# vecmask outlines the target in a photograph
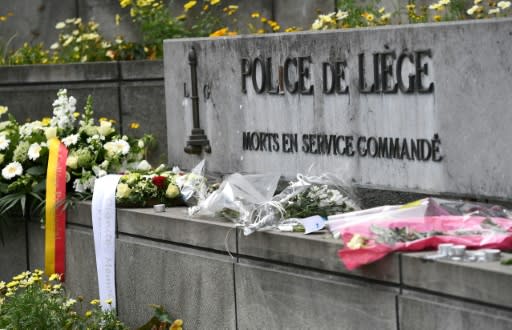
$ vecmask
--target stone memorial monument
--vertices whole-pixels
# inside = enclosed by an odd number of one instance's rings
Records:
[[[226,173],[239,172],[277,172],[291,178],[298,172],[316,174],[332,172],[357,185],[406,191],[505,199],[512,194],[512,173],[509,169],[509,146],[512,117],[509,87],[512,82],[512,60],[508,55],[512,49],[510,20],[422,25],[315,33],[311,32],[212,39],[170,40],[165,43],[165,79],[169,154],[172,161],[190,169],[202,157],[207,158],[209,171]]]

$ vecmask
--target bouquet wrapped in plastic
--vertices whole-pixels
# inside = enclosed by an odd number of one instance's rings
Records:
[[[272,227],[284,222],[297,224],[296,218],[304,218],[314,215],[319,215],[325,217],[330,214],[352,211],[358,209],[357,203],[349,196],[352,195],[337,178],[327,175],[317,177],[298,175],[296,181],[292,182],[280,193],[273,196],[279,180],[280,176],[271,174],[253,175],[244,175],[236,173],[227,177],[216,191],[200,202],[197,206],[190,209],[190,214],[223,216],[235,222],[239,227],[243,227],[245,236],[258,230]]]
[[[426,198],[404,205],[384,206],[361,211],[331,216],[327,222],[328,227],[334,235],[342,238],[345,246],[339,252],[339,256],[346,267],[350,270],[378,260],[394,251],[418,251],[436,248],[438,244],[449,243],[464,245],[469,248],[489,248],[508,249],[512,248],[512,217],[510,211],[500,206],[487,204],[432,198]]]

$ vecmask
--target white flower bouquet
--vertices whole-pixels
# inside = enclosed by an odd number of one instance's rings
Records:
[[[9,113],[6,120],[0,122],[0,215],[4,214],[20,202],[23,211],[28,195],[39,202],[35,206],[43,207],[46,184],[46,174],[48,163],[48,139],[56,137],[68,148],[68,157],[66,163],[66,181],[68,185],[67,191],[75,196],[88,197],[92,193],[95,179],[109,173],[122,173],[131,168],[148,169],[150,165],[143,159],[153,139],[151,135],[135,138],[119,134],[114,127],[114,121],[102,117],[98,122],[93,118],[92,97],[88,97],[83,113],[76,112],[76,99],[72,96],[67,96],[67,89],[60,89],[53,104],[53,117],[21,124]],[[0,106],[0,115],[5,117],[8,110],[6,106]]]

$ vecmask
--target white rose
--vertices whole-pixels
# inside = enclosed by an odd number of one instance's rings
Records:
[[[116,195],[117,198],[125,198],[129,196],[131,192],[131,190],[129,186],[127,184],[123,183],[119,183],[117,186]]]
[[[78,166],[78,157],[74,156],[68,156],[68,157],[66,161],[66,166],[72,169],[76,169]]]
[[[170,199],[171,199],[175,198],[179,196],[180,192],[179,188],[175,185],[173,184],[169,184],[166,191],[166,197]]]
[[[112,125],[112,123],[108,121],[104,120],[103,119],[100,123],[100,125],[98,128],[98,133],[102,136],[107,136],[113,132]]]

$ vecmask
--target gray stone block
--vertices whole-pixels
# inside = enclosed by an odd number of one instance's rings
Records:
[[[162,80],[163,83],[164,68],[162,60],[142,60],[138,61],[123,61],[119,62],[120,68],[120,76],[123,81],[129,80]]]
[[[45,270],[45,230],[43,224],[35,219],[34,219],[28,223],[29,241],[28,240],[29,259],[29,269],[31,270],[38,269]]]
[[[94,247],[93,235],[91,230],[75,226],[69,225],[66,231],[66,271],[65,286],[67,291],[73,296],[83,296],[86,306],[90,300],[99,298],[96,263]]]
[[[77,203],[67,210],[67,220],[68,224],[75,224],[92,228],[92,218],[91,201],[85,201]]]
[[[236,232],[232,223],[221,219],[202,219],[192,218],[187,215],[187,208],[183,207],[175,207],[173,208],[167,208],[165,213],[155,213],[152,208],[136,209],[118,209],[117,213],[119,233],[140,236],[155,240],[162,240],[174,243],[184,244],[196,247],[216,250],[223,253],[227,253],[226,248],[232,253],[236,253]]]
[[[44,117],[52,117],[53,113],[52,103],[57,98],[56,94],[60,88],[68,88],[68,96],[74,96],[77,100],[77,111],[82,112],[88,95],[92,95],[93,99],[94,114],[95,118],[105,117],[120,122],[118,91],[116,84],[109,83],[74,84],[70,83],[48,84],[42,81],[40,85],[8,86],[4,87],[0,87],[0,100],[2,100],[2,104],[9,107],[9,112],[14,115],[19,122],[23,123],[28,120],[33,120],[40,119]]]
[[[26,270],[27,270],[26,247],[26,238],[25,223],[23,219],[12,217],[14,218],[2,219],[0,222],[0,234],[4,241],[0,240],[0,281],[9,281],[14,276]]]
[[[165,117],[165,94],[163,80],[157,80],[155,81],[144,81],[124,82],[121,86],[121,104],[123,123],[123,133],[140,137],[145,133],[153,134],[156,140],[155,148],[150,150],[148,160],[155,167],[162,163],[167,164],[168,160],[167,149],[167,129]],[[137,122],[141,126],[137,129],[130,128],[131,123]]]
[[[396,307],[395,301],[398,290],[361,281],[357,281],[305,271],[289,267],[281,267],[271,264],[250,264],[241,259],[241,263],[235,266],[238,325],[239,329],[397,329]]]
[[[2,78],[0,85],[22,85],[31,84],[62,83],[101,81],[109,81],[116,80],[119,75],[117,63],[111,62],[98,62],[94,63],[57,64],[47,65],[34,65],[12,66],[0,66],[0,74]]]
[[[399,329],[408,330],[436,330],[440,329],[461,330],[478,330],[483,329],[504,330],[512,328],[512,312],[481,305],[462,302],[447,298],[442,298],[436,296],[405,291],[399,298],[399,312],[400,325]],[[479,285],[476,281],[475,287]]]
[[[287,233],[275,230],[258,232],[248,236],[244,236],[239,230],[238,247],[238,253],[243,256],[248,256],[310,268],[341,273],[346,273],[357,276],[395,283],[399,284],[399,268],[398,255],[394,254],[387,257],[377,262],[353,271],[348,271],[343,265],[337,254],[338,250],[343,246],[342,241],[333,239],[331,234],[324,232],[315,234],[305,235],[301,233]]]
[[[152,317],[152,311],[148,304],[159,304],[169,311],[172,317],[184,319],[184,327],[191,329],[235,329],[235,310],[233,265],[231,259],[215,254],[196,251],[167,244],[155,243],[121,235],[117,242],[116,252],[117,256],[117,278],[118,312],[121,320],[131,327],[140,326]]]
[[[199,93],[200,123],[211,143],[212,154],[205,154],[210,172],[237,172],[258,173],[281,172],[288,177],[307,172],[311,164],[317,164],[309,174],[336,173],[350,182],[381,189],[414,191],[430,194],[462,194],[467,196],[508,199],[512,194],[512,173],[508,170],[510,159],[502,150],[507,150],[510,130],[505,123],[512,122],[507,87],[511,82],[512,60],[504,55],[510,51],[509,37],[511,19],[415,25],[341,31],[239,37],[235,38],[166,40],[165,45],[165,74],[169,153],[184,169],[192,166],[202,157],[186,154],[183,149],[192,129],[191,99],[184,97],[183,83],[190,85],[190,70],[187,59],[191,46],[195,47],[198,58],[198,83],[200,92],[207,84],[212,88],[209,100]],[[302,137],[309,134],[348,135],[354,138],[382,137],[432,140],[437,133],[441,142],[440,151],[444,158],[439,162],[357,156],[351,157],[304,152]],[[365,79],[371,84],[371,54],[394,51],[396,57],[404,52],[431,50],[431,59],[427,56],[420,62],[427,65],[429,74],[419,73],[425,86],[433,82],[435,87],[432,93],[383,93],[366,94],[359,86],[359,54],[366,54]],[[242,92],[241,58],[254,59],[259,56],[273,59],[272,71],[276,80],[277,66],[283,66],[287,57],[311,56],[309,84],[315,87],[313,95],[256,93],[251,78],[247,78],[247,94]],[[243,132],[276,133],[281,140],[283,133],[296,133],[298,140],[297,152],[243,150]],[[322,93],[322,62],[347,60],[348,96]],[[413,66],[408,63],[401,75],[413,74]],[[486,58],[486,65],[482,65],[481,58]],[[481,86],[499,86],[490,89]]]
[[[401,255],[402,261],[402,280],[404,285],[428,290],[432,292],[436,292],[496,305],[500,305],[508,308],[512,308],[512,289],[509,284],[512,273],[512,269],[508,266],[504,266],[497,262],[475,263],[466,263],[447,261],[426,261],[421,257],[433,252],[423,252],[419,253],[410,253]],[[505,254],[506,257],[511,257],[511,254]]]

